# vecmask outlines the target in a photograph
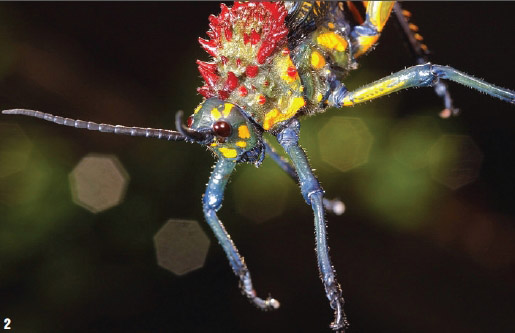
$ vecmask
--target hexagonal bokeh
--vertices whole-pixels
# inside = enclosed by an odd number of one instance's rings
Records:
[[[336,168],[344,172],[364,164],[368,161],[369,154],[373,141],[373,137],[366,125],[361,119],[352,117],[332,117],[329,122],[320,129],[318,135],[320,150],[320,155],[323,161]]]
[[[478,176],[482,161],[483,155],[479,148],[468,135],[442,135],[429,151],[430,165],[430,171],[433,179],[454,190],[474,181]]]
[[[427,166],[429,162],[428,151],[441,135],[441,131],[434,117],[414,116],[403,120],[396,125],[391,132],[391,143],[394,157],[398,161],[414,169],[418,169]]]
[[[27,163],[32,148],[32,144],[21,128],[17,124],[4,122],[0,122],[0,178],[5,177],[23,170]]]
[[[169,219],[154,236],[154,242],[158,265],[167,270],[177,275],[183,275],[197,269],[201,268],[204,264],[210,243],[209,239],[199,225],[197,221],[189,220],[181,220]]]
[[[115,206],[122,202],[128,185],[129,177],[122,165],[116,157],[112,155],[87,154],[77,165],[70,174],[69,177],[73,201],[78,205],[94,213],[97,213],[106,210]]]

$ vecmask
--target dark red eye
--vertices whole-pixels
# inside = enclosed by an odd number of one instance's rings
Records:
[[[190,127],[191,127],[192,123],[193,125],[194,118],[193,120],[193,115],[192,115],[188,117],[187,122],[187,126]]]
[[[212,127],[216,135],[223,137],[228,137],[231,135],[232,129],[230,124],[224,121],[218,121],[214,123]]]

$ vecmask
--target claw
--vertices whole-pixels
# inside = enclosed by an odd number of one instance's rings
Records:
[[[342,298],[336,300],[336,302],[334,302],[336,305],[335,314],[334,312],[335,320],[330,324],[330,328],[335,331],[338,331],[344,333],[347,328],[349,327],[349,323],[343,310],[343,304],[344,302]],[[332,307],[334,306],[333,304]]]
[[[244,270],[240,275],[240,288],[242,292],[249,300],[254,305],[261,310],[266,311],[278,309],[280,306],[280,302],[270,296],[264,300],[256,295],[256,292],[253,288],[251,279],[248,270]]]

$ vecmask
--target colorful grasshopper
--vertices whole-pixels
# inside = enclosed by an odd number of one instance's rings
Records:
[[[199,143],[208,147],[218,157],[203,198],[203,209],[205,218],[224,250],[234,272],[239,279],[241,290],[254,305],[263,310],[279,308],[279,302],[271,297],[264,299],[257,296],[247,267],[216,213],[221,206],[226,185],[231,174],[238,163],[247,162],[259,166],[266,154],[270,155],[290,176],[297,180],[306,203],[312,207],[314,214],[318,265],[327,297],[334,312],[333,330],[343,330],[349,325],[343,310],[344,301],[329,255],[324,212],[334,210],[334,202],[324,199],[324,192],[313,172],[305,153],[299,145],[300,116],[323,112],[329,107],[345,107],[371,100],[411,87],[435,87],[436,91],[444,100],[447,115],[455,113],[446,85],[439,79],[454,81],[510,103],[515,103],[515,92],[495,86],[449,67],[428,63],[426,57],[427,47],[419,42],[418,36],[410,28],[399,6],[391,2],[370,2],[366,4],[366,14],[364,18],[354,3],[319,2],[313,3],[236,3],[230,8],[222,4],[220,15],[209,17],[209,40],[199,39],[200,44],[212,57],[210,62],[196,61],[206,85],[197,90],[205,98],[187,121],[187,126],[182,124],[182,111],[176,114],[177,131],[104,124],[66,118],[36,111],[20,109],[7,110],[2,113],[32,116],[63,125],[111,133]],[[372,50],[395,7],[394,15],[400,25],[419,64],[383,78],[354,91],[348,91],[342,81],[346,74],[357,67],[356,59]],[[284,160],[261,137],[265,131],[275,136],[292,162]]]

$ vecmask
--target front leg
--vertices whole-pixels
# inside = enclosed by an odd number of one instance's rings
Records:
[[[203,197],[203,209],[206,220],[224,250],[235,275],[240,279],[240,287],[244,295],[255,305],[260,309],[265,310],[277,309],[280,305],[278,301],[270,297],[265,300],[257,296],[252,284],[251,278],[243,257],[242,258],[222,223],[218,218],[216,213],[220,208],[223,200],[224,190],[230,175],[234,169],[236,162],[220,157],[210,177],[205,194]]]
[[[311,167],[303,150],[298,144],[300,125],[298,120],[294,119],[290,124],[278,133],[277,138],[279,142],[289,156],[297,173],[302,194],[307,203],[313,207],[316,237],[316,246],[318,265],[322,281],[324,285],[327,298],[329,299],[331,308],[336,312],[334,314],[335,318],[330,327],[334,330],[340,330],[348,327],[348,322],[343,309],[344,302],[340,286],[336,280],[335,273],[330,259],[327,238],[324,208],[323,201],[323,190],[313,173]]]

